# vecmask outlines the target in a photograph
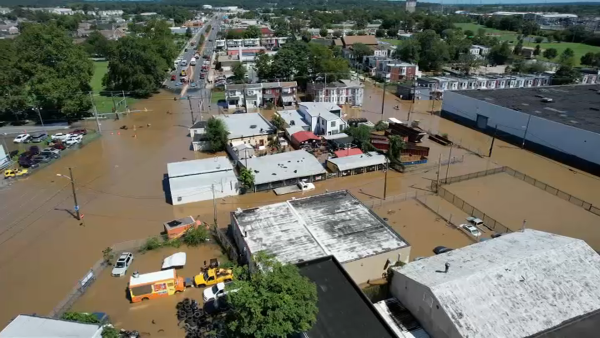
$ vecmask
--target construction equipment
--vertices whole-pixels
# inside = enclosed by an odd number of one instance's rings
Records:
[[[202,287],[211,286],[217,283],[222,282],[228,282],[233,280],[233,273],[232,269],[216,268],[209,268],[194,277],[194,281],[197,287]]]

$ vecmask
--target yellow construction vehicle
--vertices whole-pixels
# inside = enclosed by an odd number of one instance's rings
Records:
[[[202,287],[211,286],[220,282],[229,282],[234,278],[232,269],[216,268],[211,268],[203,271],[199,274],[194,277],[194,281],[197,287]]]

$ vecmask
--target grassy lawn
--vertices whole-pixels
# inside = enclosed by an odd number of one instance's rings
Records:
[[[544,42],[540,44],[542,51],[549,48],[555,48],[559,55],[566,49],[569,48],[573,50],[575,55],[575,61],[576,65],[580,65],[580,58],[588,52],[592,52],[596,53],[600,52],[600,47],[578,43],[560,42],[554,42],[550,43]],[[485,29],[486,33],[495,36],[502,41],[511,41],[516,42],[518,33],[487,28],[484,26],[472,23],[458,23],[454,26],[460,27],[464,30],[472,30],[475,34],[479,28]],[[535,47],[537,44],[533,42],[524,41],[523,46],[526,47]],[[552,60],[549,60],[539,55],[538,59],[546,61],[556,61],[556,59]]]
[[[102,79],[108,71],[108,61],[100,61],[98,62],[94,62],[94,74],[90,82],[90,84],[94,93],[94,100],[98,113],[111,113],[114,106],[113,102],[113,98],[109,96],[103,96],[99,94],[105,89],[102,85]],[[129,106],[138,100],[131,98],[127,98],[127,102]],[[119,95],[114,98],[115,104],[122,100],[122,95]],[[124,107],[119,107],[118,111],[124,111]]]
[[[377,40],[389,43],[392,45],[400,45],[402,41],[403,40],[393,39],[380,38]]]
[[[213,89],[211,99],[211,104],[215,104],[218,103],[219,100],[225,100],[225,92],[223,91],[214,91]]]

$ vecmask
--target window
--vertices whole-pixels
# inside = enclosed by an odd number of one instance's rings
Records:
[[[332,121],[331,123],[331,127],[333,128],[336,127],[336,121]]]

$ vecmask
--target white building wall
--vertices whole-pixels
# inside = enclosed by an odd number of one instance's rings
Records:
[[[463,338],[457,330],[452,322],[446,313],[440,305],[438,299],[431,293],[430,289],[399,273],[394,270],[391,285],[390,292],[396,298],[413,314],[425,330],[431,337],[440,338]],[[440,270],[444,269],[443,265]]]
[[[561,152],[570,154],[600,165],[600,152],[597,148],[600,144],[600,134],[595,133],[542,118],[523,113],[453,92],[445,92],[442,110],[476,122],[478,114],[488,117],[488,127],[493,128],[497,125],[499,130],[520,138],[524,137],[528,119],[530,120],[525,140],[536,143]]]
[[[198,186],[196,185],[190,185],[184,189],[171,190],[172,205],[178,205],[202,201],[213,199],[212,185],[206,185]],[[214,198],[220,198],[231,196],[238,195],[238,180],[233,178],[230,180],[226,180],[214,185]],[[171,184],[180,178],[172,178],[168,180]],[[184,177],[180,179],[184,179],[187,177]]]

